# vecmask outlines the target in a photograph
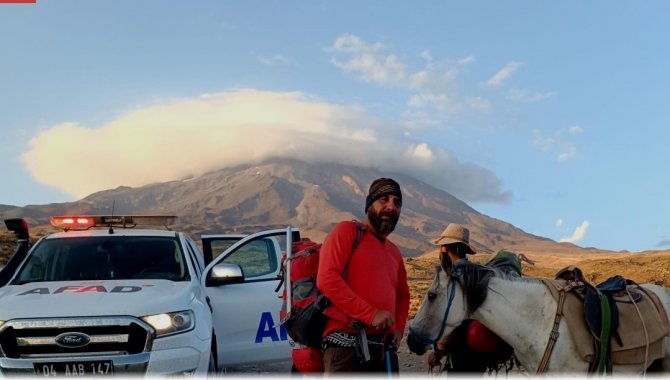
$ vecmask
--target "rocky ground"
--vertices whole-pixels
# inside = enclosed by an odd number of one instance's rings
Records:
[[[226,368],[223,373],[227,374],[245,376],[262,376],[260,377],[290,375],[291,365],[290,361],[272,364],[253,364],[242,366]],[[403,340],[399,353],[399,362],[401,374],[412,376],[421,376],[428,375],[428,367],[426,363],[427,355],[419,356],[410,352]]]
[[[398,352],[399,356],[400,373],[401,377],[407,377],[418,378],[438,376],[438,371],[429,373],[429,369],[426,363],[427,355],[419,356],[410,352],[406,345],[404,339]],[[273,364],[256,364],[227,368],[223,371],[225,375],[248,377],[288,376],[290,376],[291,362],[284,362]],[[519,369],[515,368],[508,374],[512,377],[522,375],[522,373]],[[504,377],[506,373],[503,369],[497,376]],[[491,376],[496,376],[494,372]]]

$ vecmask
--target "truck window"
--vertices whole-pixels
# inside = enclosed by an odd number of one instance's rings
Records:
[[[243,270],[246,279],[274,273],[278,267],[277,257],[273,240],[269,238],[262,238],[248,242],[235,251],[231,253],[222,260],[226,263],[239,264]]]
[[[186,238],[185,241],[188,254],[187,256],[190,260],[196,274],[199,279],[204,269],[204,263],[201,255],[195,246],[195,245],[190,239]]]
[[[228,237],[218,238],[211,242],[212,258],[214,259],[224,252],[233,245],[243,238],[243,235],[238,237]]]
[[[178,240],[172,237],[126,236],[106,237],[86,237],[51,239],[46,239],[36,246],[18,273],[15,283],[21,284],[31,282],[123,279],[163,279],[177,281],[189,280],[188,266]]]

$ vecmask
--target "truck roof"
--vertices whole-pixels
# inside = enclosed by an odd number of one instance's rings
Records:
[[[72,238],[75,237],[97,237],[130,236],[146,236],[169,237],[177,236],[180,233],[173,231],[165,230],[143,229],[127,229],[115,228],[113,234],[109,233],[108,229],[104,228],[78,231],[57,232],[46,236],[46,239]]]

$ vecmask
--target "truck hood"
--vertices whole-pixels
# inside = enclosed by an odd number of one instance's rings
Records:
[[[187,281],[175,282],[167,280],[110,280],[108,281],[78,281],[36,282],[19,285],[8,285],[0,289],[0,320],[6,321],[17,318],[28,318],[88,316],[129,315],[136,317],[188,309],[195,296],[192,283]]]

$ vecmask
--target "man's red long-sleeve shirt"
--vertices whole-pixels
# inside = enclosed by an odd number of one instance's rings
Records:
[[[390,331],[399,330],[404,332],[409,310],[409,291],[405,266],[400,251],[392,242],[385,238],[382,242],[369,231],[364,233],[353,255],[351,249],[357,234],[356,222],[339,222],[327,236],[320,250],[320,255],[317,280],[317,287],[332,303],[325,313],[330,317],[324,332],[324,336],[334,331],[341,331],[355,333],[355,329],[350,325],[353,320],[358,320],[366,324],[366,331],[371,334],[380,334],[386,332],[373,329],[371,325],[374,317],[379,310],[390,311],[395,317],[395,324]],[[348,274],[343,278],[344,267],[349,259]]]

